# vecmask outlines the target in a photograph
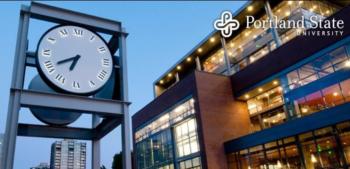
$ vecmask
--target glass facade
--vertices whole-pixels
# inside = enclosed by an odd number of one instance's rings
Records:
[[[193,114],[195,113],[194,106],[194,99],[189,99],[181,103],[162,114],[136,131],[135,136],[136,143],[135,144],[136,164],[138,169],[175,169],[173,168],[194,169],[201,168],[199,153],[200,150],[199,145],[196,119]]]
[[[253,147],[235,152],[228,155],[229,169],[329,169],[346,168],[350,167],[349,162],[350,153],[349,149],[350,139],[350,122],[345,122],[336,125],[300,134],[295,136],[282,139],[271,142]]]
[[[346,70],[350,69],[350,53],[347,51],[350,45],[347,44],[334,49],[311,60],[289,72],[284,74],[277,79],[263,85],[263,87],[257,87],[240,98],[243,99],[247,102],[247,105],[250,116],[251,123],[250,132],[255,132],[281,124],[290,119],[301,117],[333,107],[350,101],[350,79],[332,83],[329,85],[314,91],[308,89],[304,95],[296,97],[289,97],[294,95],[294,90],[317,81],[330,75],[337,75],[336,73],[342,70]]]

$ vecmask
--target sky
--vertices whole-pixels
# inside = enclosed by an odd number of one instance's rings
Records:
[[[215,19],[219,17],[222,11],[227,10],[234,11],[241,7],[245,2],[241,1],[191,2],[180,1],[158,2],[114,2],[110,1],[102,2],[75,2],[66,1],[62,2],[42,2],[42,3],[90,14],[122,22],[123,26],[129,34],[127,41],[127,46],[129,89],[129,99],[132,103],[130,110],[130,114],[132,115],[150,102],[154,98],[152,86],[153,82],[188,52],[204,38],[214,29],[212,24]],[[15,49],[18,25],[19,12],[21,5],[29,5],[29,2],[0,2],[0,79],[0,134],[5,130],[7,110]],[[41,162],[50,162],[50,149],[51,145],[56,139],[37,138],[27,137],[17,137],[15,160],[14,169],[27,169],[31,167],[36,166]],[[121,151],[121,142],[120,127],[118,127],[101,140],[101,164],[105,165],[107,168],[111,168],[113,155]],[[47,30],[54,25],[36,20],[32,20],[30,24],[28,39],[29,43],[28,49],[35,52],[39,37]],[[31,113],[28,109],[21,109],[19,122],[24,123],[41,124]],[[72,126],[79,126],[86,127],[91,126],[91,117],[83,114]],[[28,69],[26,72],[25,87],[28,87],[29,82],[37,73],[35,69]],[[91,168],[91,150],[91,143],[87,140],[87,168]]]

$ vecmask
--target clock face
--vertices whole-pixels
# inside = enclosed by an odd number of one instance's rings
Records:
[[[95,33],[87,29],[80,27],[67,25],[69,26],[58,26],[51,29],[43,35],[39,43],[37,51],[37,65],[40,75],[54,87],[70,93],[81,94],[92,94],[101,88],[107,82],[111,75],[113,70],[113,62],[111,54],[108,47],[103,39]]]

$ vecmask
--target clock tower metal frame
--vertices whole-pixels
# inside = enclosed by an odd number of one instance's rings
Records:
[[[17,136],[39,137],[50,138],[63,138],[84,140],[88,140],[92,141],[92,169],[100,169],[100,140],[117,126],[121,125],[122,133],[123,169],[131,169],[131,135],[129,114],[128,87],[126,54],[126,37],[128,35],[120,22],[81,13],[34,2],[29,6],[22,6],[20,12],[19,24],[11,85],[6,128],[4,140],[3,153],[0,169],[13,169],[13,167]],[[28,51],[28,31],[30,19],[36,19],[57,24],[72,24],[82,26],[94,31],[111,35],[108,45],[115,60],[114,65],[114,71],[116,75],[114,81],[114,92],[118,91],[118,97],[111,99],[105,99],[94,97],[79,96],[71,94],[49,93],[29,90],[24,88],[25,71],[27,67],[36,67],[35,52]],[[92,128],[63,127],[47,125],[39,125],[19,123],[20,108],[29,108],[32,107],[59,110],[87,113],[92,115]]]

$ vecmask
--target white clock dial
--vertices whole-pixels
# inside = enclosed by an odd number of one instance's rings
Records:
[[[58,26],[51,29],[43,35],[39,43],[37,51],[37,66],[40,73],[47,82],[52,86],[68,92],[79,94],[91,94],[95,92],[103,86],[111,76],[113,69],[113,62],[111,54],[108,47],[103,39],[95,33],[87,29],[81,27],[68,25],[70,26]]]

